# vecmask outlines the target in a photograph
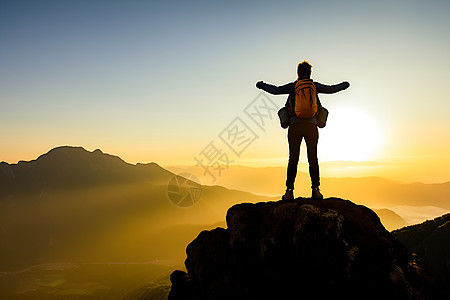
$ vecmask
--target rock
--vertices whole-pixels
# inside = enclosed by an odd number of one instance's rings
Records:
[[[187,298],[187,295],[192,295],[192,287],[191,282],[189,276],[184,272],[179,270],[175,270],[170,276],[170,280],[172,284],[172,287],[168,296],[168,300],[177,299],[190,299],[192,298]]]
[[[339,297],[354,299],[423,299],[427,292],[428,277],[424,271],[420,258],[409,251],[391,234],[384,228],[376,214],[367,208],[342,199],[333,198],[317,201],[309,199],[298,198],[293,201],[283,201],[251,204],[245,203],[232,206],[227,213],[227,229],[219,228],[209,231],[203,231],[186,247],[187,257],[185,262],[187,273],[176,271],[171,275],[172,287],[170,300],[188,299],[301,299]]]

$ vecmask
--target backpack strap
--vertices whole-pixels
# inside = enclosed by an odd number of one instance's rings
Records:
[[[319,98],[317,91],[316,89],[316,94],[317,104],[318,108],[322,107],[322,105]],[[315,86],[314,80],[313,83]],[[317,87],[316,88],[317,90]]]
[[[293,91],[289,94],[287,99],[285,105],[288,109],[289,115],[290,117],[295,115],[295,87],[298,80],[297,80],[293,82]]]

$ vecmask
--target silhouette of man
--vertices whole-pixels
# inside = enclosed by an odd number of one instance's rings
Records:
[[[294,114],[290,117],[288,133],[289,153],[289,158],[287,170],[286,191],[282,198],[284,200],[294,199],[293,192],[300,152],[300,147],[303,137],[306,143],[310,177],[311,179],[312,199],[324,199],[319,189],[320,181],[319,168],[317,154],[318,133],[316,116],[307,119],[298,117]],[[296,81],[280,86],[276,86],[260,81],[256,83],[256,87],[274,95],[289,94],[291,99],[295,99],[295,85]],[[332,94],[346,89],[351,85],[347,82],[343,82],[335,85],[325,85],[317,82],[313,82],[317,93]],[[310,79],[312,66],[306,60],[298,64],[297,70],[298,80],[306,79]],[[316,94],[318,105],[320,107],[320,102]]]

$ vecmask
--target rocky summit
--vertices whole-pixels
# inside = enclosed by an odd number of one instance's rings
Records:
[[[426,298],[429,280],[420,258],[411,252],[384,228],[376,214],[366,207],[344,200],[336,198],[317,200],[298,198],[291,201],[282,201],[251,204],[245,203],[235,205],[228,210],[226,218],[228,229],[219,228],[201,232],[187,247],[186,272],[177,270],[171,274],[172,287],[168,300],[189,299],[320,299],[341,297],[348,299],[421,299]]]

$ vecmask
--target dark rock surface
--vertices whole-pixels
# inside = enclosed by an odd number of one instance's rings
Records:
[[[342,297],[349,299],[425,299],[429,280],[423,269],[421,259],[408,250],[391,234],[384,228],[376,214],[367,208],[342,199],[330,198],[320,201],[298,198],[293,201],[283,201],[251,204],[247,203],[235,205],[228,210],[226,218],[228,229],[219,228],[209,231],[203,231],[186,247],[187,257],[185,263],[188,274],[177,270],[171,275],[172,286],[168,300],[186,299],[318,299]]]

